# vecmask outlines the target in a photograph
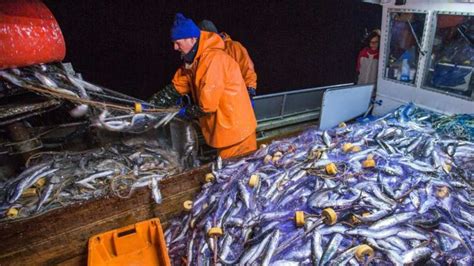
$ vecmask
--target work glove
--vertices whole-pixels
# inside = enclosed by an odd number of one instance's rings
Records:
[[[256,95],[256,89],[252,87],[248,87],[247,89],[248,93],[251,103],[251,104],[254,109],[254,99],[253,99]]]
[[[164,88],[153,95],[152,96],[149,100],[149,102],[153,105],[157,107],[166,108],[174,106],[178,104],[178,102],[181,98],[181,96],[175,88],[173,84],[169,84],[164,87]]]
[[[188,105],[181,108],[177,115],[179,117],[183,119],[187,119],[189,120],[193,119],[198,118],[205,115],[206,114],[198,105],[190,104],[192,105]]]

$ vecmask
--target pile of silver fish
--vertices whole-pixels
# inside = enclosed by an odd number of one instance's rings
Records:
[[[470,141],[474,141],[474,116],[465,114],[458,114],[454,115],[440,115],[432,118],[433,127],[441,134],[456,138]]]
[[[126,198],[130,197],[137,188],[148,187],[152,190],[152,195],[157,204],[161,203],[161,196],[158,182],[165,177],[182,171],[177,154],[160,148],[152,143],[124,142],[117,144],[113,144],[107,147],[78,152],[42,152],[31,156],[27,166],[18,176],[4,180],[0,180],[0,219],[8,219],[29,217],[53,209],[75,203],[111,195]]]
[[[435,114],[408,104],[385,116],[367,123],[344,125],[327,131],[309,130],[296,137],[274,142],[245,158],[213,167],[213,181],[203,185],[201,193],[195,198],[189,212],[172,221],[165,234],[169,254],[173,265],[343,265],[403,265],[407,264],[430,265],[472,265],[474,217],[473,181],[474,177],[474,143],[439,134],[432,128],[431,117]]]
[[[47,97],[65,101],[74,105],[69,111],[70,116],[77,118],[85,117],[91,120],[91,125],[105,130],[130,133],[142,133],[148,130],[165,125],[173,119],[178,112],[165,110],[150,112],[146,110],[154,108],[151,104],[88,82],[65,70],[61,64],[50,63],[52,64],[42,64],[19,68],[0,70],[0,81],[6,84],[6,91],[21,88]],[[8,106],[8,114],[0,117],[0,125],[7,124],[45,112],[59,107],[60,101],[55,101],[54,104],[46,102],[40,104],[36,103],[29,105]],[[137,103],[140,109],[136,108]]]

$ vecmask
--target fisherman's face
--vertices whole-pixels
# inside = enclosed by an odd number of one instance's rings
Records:
[[[373,37],[370,41],[369,43],[370,49],[374,50],[378,50],[379,46],[379,37],[375,36],[377,37]]]
[[[193,47],[197,40],[197,38],[187,38],[185,39],[181,39],[174,41],[174,50],[179,51],[181,54],[183,56],[189,53]]]

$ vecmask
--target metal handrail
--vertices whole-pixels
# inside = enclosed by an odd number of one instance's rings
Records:
[[[327,86],[311,88],[301,89],[297,90],[280,92],[276,93],[263,95],[259,95],[254,97],[254,100],[269,98],[276,97],[284,95],[288,95],[293,94],[310,92],[322,90],[326,90],[327,89],[341,87],[354,85],[354,83],[347,83],[343,84],[340,84]]]
[[[328,89],[332,89],[337,88],[351,86],[355,83],[346,83],[344,84],[340,84],[328,86],[319,87],[311,88],[289,91],[270,94],[257,96],[254,98],[255,102],[255,106],[261,105],[258,103],[269,99],[278,99],[280,106],[274,108],[279,108],[278,114],[271,115],[269,116],[265,116],[265,118],[258,119],[259,115],[257,114],[258,108],[256,111],[257,120],[259,123],[276,119],[281,119],[289,116],[300,115],[300,114],[314,112],[320,110],[320,106],[312,106],[311,108],[300,111],[289,113],[285,113],[287,105],[287,98],[292,95],[299,94],[307,94],[319,91],[324,91]]]

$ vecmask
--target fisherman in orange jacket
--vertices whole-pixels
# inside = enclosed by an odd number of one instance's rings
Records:
[[[240,42],[232,40],[228,34],[224,32],[219,33],[217,28],[213,22],[209,20],[203,20],[199,23],[199,27],[202,31],[213,32],[219,34],[223,38],[225,45],[225,51],[238,63],[243,77],[245,81],[247,87],[248,93],[251,99],[256,95],[257,81],[257,75],[255,71],[253,62],[251,59],[247,50]]]
[[[195,118],[199,119],[203,135],[208,145],[217,148],[219,156],[227,158],[256,150],[256,120],[239,66],[224,50],[224,42],[218,34],[202,31],[189,19],[178,13],[175,18],[174,24],[171,30],[171,39],[174,44],[174,49],[180,52],[185,64],[176,73],[171,83],[152,97],[151,103],[157,106],[168,107],[176,104],[181,95],[190,94],[195,104],[183,107],[180,111],[181,117]]]

